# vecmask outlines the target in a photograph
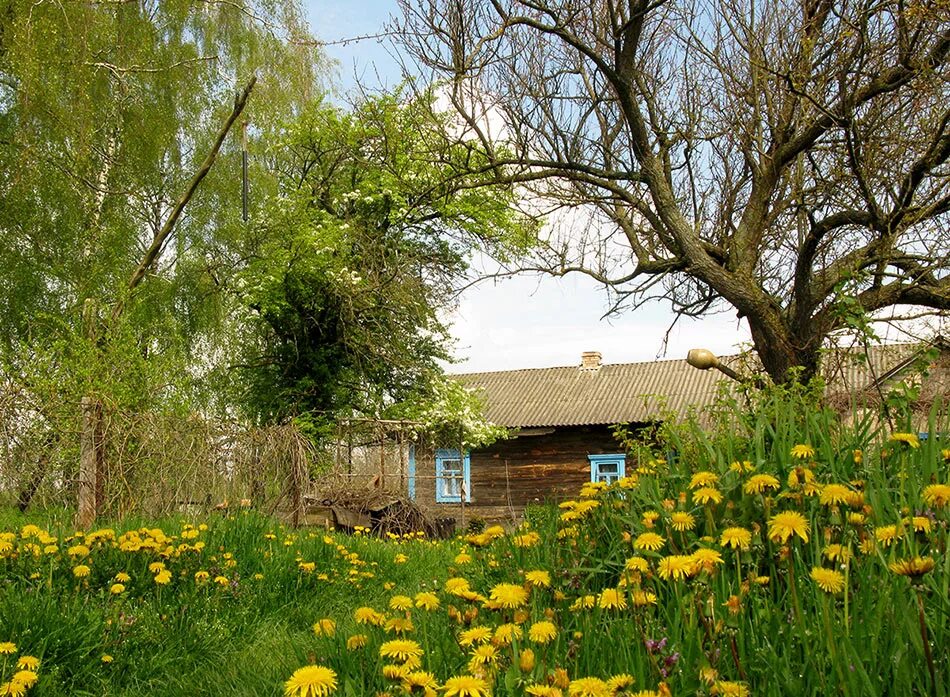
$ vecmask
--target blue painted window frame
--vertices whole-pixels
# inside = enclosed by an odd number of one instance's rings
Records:
[[[600,481],[601,473],[600,468],[604,465],[611,464],[617,464],[617,473],[604,473],[604,476],[613,477],[613,481],[625,477],[625,454],[621,453],[614,453],[612,454],[595,454],[588,455],[591,467],[591,482],[596,482]]]
[[[415,444],[410,444],[408,455],[408,471],[407,475],[408,483],[408,495],[411,500],[415,501],[415,488],[416,466],[416,459]]]
[[[436,484],[435,490],[437,503],[458,503],[462,501],[461,494],[454,496],[443,492],[443,485],[445,481],[444,464],[445,460],[462,460],[462,476],[461,489],[465,494],[465,502],[471,502],[470,467],[470,454],[467,450],[463,458],[461,458],[457,449],[437,449],[435,454]]]

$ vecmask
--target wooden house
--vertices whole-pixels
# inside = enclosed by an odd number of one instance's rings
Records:
[[[622,364],[602,364],[600,352],[585,352],[577,366],[463,374],[454,377],[483,396],[488,420],[511,429],[514,436],[482,449],[463,452],[453,444],[414,445],[408,461],[408,493],[421,505],[437,516],[453,517],[460,526],[476,518],[485,521],[516,521],[527,505],[547,499],[573,496],[585,481],[612,481],[624,476],[629,463],[621,445],[614,438],[611,427],[616,424],[647,425],[668,413],[711,404],[720,390],[720,383],[728,378],[714,370],[700,371],[680,359]],[[847,397],[876,395],[889,383],[902,378],[922,352],[921,345],[903,344],[873,347],[865,362],[846,358],[825,361],[824,369],[829,395],[837,395],[843,405]],[[721,359],[736,364],[736,357]]]

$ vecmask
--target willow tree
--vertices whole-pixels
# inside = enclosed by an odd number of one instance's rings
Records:
[[[543,239],[538,256],[520,267],[556,274],[583,272],[612,289],[616,311],[660,296],[682,316],[732,308],[746,319],[763,366],[775,381],[786,381],[796,366],[814,374],[823,338],[879,311],[908,304],[939,313],[950,309],[950,84],[950,10],[944,1],[889,2],[808,0],[400,0],[403,16],[397,27],[406,50],[432,79],[445,83],[471,141],[480,143],[498,180],[521,182],[532,199],[589,212],[591,221]]]

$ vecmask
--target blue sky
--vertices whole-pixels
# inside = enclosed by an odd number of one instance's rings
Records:
[[[655,303],[608,321],[599,320],[606,308],[606,295],[593,281],[577,276],[560,279],[531,277],[514,278],[497,284],[485,282],[465,292],[452,318],[458,363],[448,369],[452,372],[462,372],[573,365],[580,363],[580,353],[589,350],[601,351],[605,363],[648,361],[662,355],[664,334],[673,317],[667,305]],[[332,41],[381,32],[392,14],[397,12],[396,0],[304,0],[313,32],[321,40]],[[327,47],[327,52],[338,64],[336,84],[345,91],[353,87],[356,76],[373,88],[396,85],[400,78],[399,69],[383,41],[374,39]],[[702,346],[721,354],[733,352],[739,342],[749,341],[747,325],[737,322],[732,313],[699,320],[683,320],[672,334],[664,357],[683,358],[689,348]]]

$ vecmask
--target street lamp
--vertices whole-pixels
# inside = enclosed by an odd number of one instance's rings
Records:
[[[715,368],[732,379],[741,382],[742,378],[732,369],[728,366],[723,364],[710,350],[698,348],[689,350],[686,360],[689,365],[700,370],[707,370],[711,368]]]

